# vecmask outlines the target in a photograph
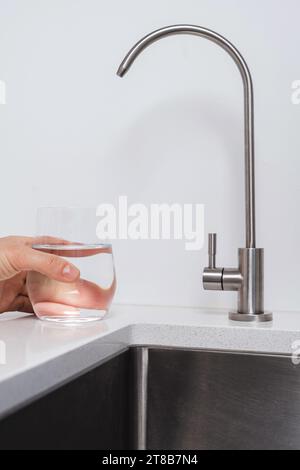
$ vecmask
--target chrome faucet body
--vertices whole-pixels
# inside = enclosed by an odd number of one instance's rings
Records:
[[[203,271],[203,285],[206,290],[232,290],[238,292],[238,307],[236,312],[230,312],[230,319],[241,321],[272,321],[272,314],[264,311],[264,290],[263,286],[264,276],[263,258],[264,254],[263,249],[256,247],[255,212],[255,179],[254,156],[254,106],[252,78],[248,67],[243,57],[233,44],[225,38],[214,31],[196,25],[175,25],[162,28],[152,32],[144,37],[133,46],[121,63],[116,73],[121,77],[126,73],[139,54],[147,47],[154,42],[170,35],[185,34],[200,36],[209,40],[218,45],[228,53],[234,61],[238,68],[242,77],[244,93],[244,127],[245,169],[245,228],[246,248],[239,248],[239,263],[238,268],[218,268],[215,261],[216,251],[216,234],[209,234],[209,265]]]

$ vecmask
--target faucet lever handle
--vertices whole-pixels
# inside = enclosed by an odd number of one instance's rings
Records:
[[[203,286],[205,290],[223,290],[223,267],[216,268],[216,259],[217,237],[217,233],[209,233],[208,238],[208,267],[204,268],[202,280],[203,282]]]
[[[209,233],[208,238],[208,250],[209,260],[208,267],[212,269],[216,268],[216,259],[217,239],[217,234],[215,233]]]

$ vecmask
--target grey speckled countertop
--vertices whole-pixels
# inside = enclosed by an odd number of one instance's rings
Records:
[[[75,326],[68,326],[43,322],[32,316],[16,313],[3,314],[0,318],[0,346],[2,350],[0,368],[0,415],[4,415],[16,407],[46,392],[99,363],[104,361],[132,345],[143,345],[237,351],[276,354],[292,354],[296,348],[300,349],[300,312],[274,312],[274,322],[256,325],[252,324],[235,323],[228,320],[227,312],[223,310],[198,309],[171,307],[116,305],[104,320],[90,324]]]

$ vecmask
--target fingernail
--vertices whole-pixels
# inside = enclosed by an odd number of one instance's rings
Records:
[[[63,269],[63,271],[62,272],[64,277],[69,280],[72,280],[77,278],[79,274],[79,270],[74,266],[70,264],[67,264]]]

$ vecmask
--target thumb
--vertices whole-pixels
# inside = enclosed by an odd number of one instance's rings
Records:
[[[18,251],[15,255],[12,263],[16,271],[36,271],[47,276],[52,279],[65,282],[74,282],[80,275],[78,268],[64,259],[56,255],[44,253],[29,247],[24,247],[23,249]]]

